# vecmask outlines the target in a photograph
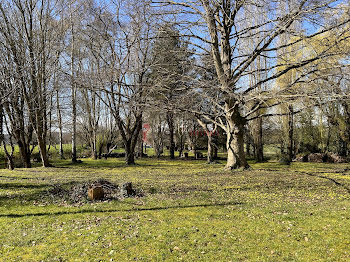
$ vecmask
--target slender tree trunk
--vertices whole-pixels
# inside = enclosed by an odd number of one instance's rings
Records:
[[[13,142],[10,142],[11,150],[11,152],[8,152],[7,147],[7,146],[4,140],[2,141],[3,149],[4,150],[7,160],[7,165],[8,169],[13,170],[15,169],[15,165],[13,160],[14,146],[12,143]]]
[[[245,130],[246,136],[246,141],[245,139],[246,147],[246,154],[247,156],[251,156],[251,151],[250,153],[251,146],[251,142],[250,135],[248,131],[249,130]]]
[[[216,159],[214,160],[218,159],[218,147],[216,141],[216,139],[214,139],[214,144],[215,146],[213,152],[214,150],[213,155],[213,159]]]
[[[8,164],[8,168],[12,170],[14,169],[14,165],[13,162],[12,157],[8,154],[6,144],[5,142],[3,129],[4,125],[4,112],[2,104],[0,104],[0,145],[3,145],[3,147],[7,160]]]
[[[11,153],[8,152],[6,142],[5,142],[3,129],[4,125],[4,112],[2,104],[0,104],[0,146],[1,144],[3,145],[3,149],[5,153],[7,160],[7,165],[8,169],[13,170],[14,170],[15,167],[13,159],[14,147],[13,142],[12,144],[12,139],[7,123],[5,125],[7,128],[7,132],[10,138]]]
[[[207,143],[208,148],[207,153],[207,161],[208,163],[212,163],[214,160],[214,151],[213,142],[212,135],[210,134],[207,135],[208,141],[208,145]]]
[[[63,133],[62,118],[60,105],[59,98],[59,92],[60,91],[56,90],[56,96],[57,116],[58,120],[59,134],[59,150],[60,158],[62,159],[66,159],[64,158],[63,143]]]
[[[344,154],[346,157],[349,153],[350,134],[350,110],[349,105],[347,101],[343,101],[342,103],[344,110],[345,129],[344,132],[344,139],[342,139],[344,143]]]
[[[180,144],[178,148],[179,156],[180,157],[184,156],[183,155],[184,146],[183,141],[183,135],[180,135]]]
[[[289,105],[288,110],[288,157],[291,162],[294,156],[294,134],[293,136],[294,131],[293,106],[291,105]]]
[[[71,25],[71,33],[72,35],[70,55],[71,57],[71,95],[72,115],[72,136],[71,140],[72,146],[72,154],[71,159],[73,163],[77,162],[77,151],[76,146],[77,148],[76,141],[76,125],[77,120],[76,99],[76,93],[77,93],[76,89],[76,85],[74,77],[75,77],[75,70],[74,65],[75,61],[74,59],[75,53],[74,55],[75,43],[75,34],[73,20],[72,16],[73,16],[72,12],[70,13]]]
[[[216,147],[215,140],[213,137],[214,136],[217,129],[217,125],[216,124],[212,131],[209,131],[209,129],[206,123],[204,123],[201,119],[197,118],[197,120],[200,125],[205,132],[207,136],[208,141],[207,146],[207,161],[208,163],[212,163],[213,162],[215,158],[214,153],[215,155],[214,151]]]
[[[0,146],[4,140],[3,125],[4,127],[4,113],[3,106],[0,102]]]
[[[38,144],[43,167],[49,167],[51,166],[48,159],[47,150],[45,140],[41,137],[39,138],[38,139]]]
[[[255,157],[257,161],[258,162],[262,162],[264,161],[263,148],[263,134],[262,123],[262,119],[261,117],[256,120],[256,126],[255,143],[256,150],[255,153]]]
[[[9,170],[13,170],[15,169],[15,165],[13,159],[13,155],[7,151],[6,145],[4,141],[3,142],[3,148],[7,158],[7,167]]]
[[[75,98],[76,94],[76,90],[74,86],[72,86],[72,96],[71,100],[72,104],[72,140],[71,138],[72,145],[72,159],[71,157],[72,162],[77,162],[77,158],[76,139],[76,124],[77,120],[76,107],[76,100]]]
[[[168,111],[167,114],[167,120],[169,131],[169,138],[170,146],[169,144],[170,155],[170,159],[175,159],[175,149],[174,132],[174,116],[173,112]]]
[[[93,133],[93,157],[96,161],[98,159],[97,144],[97,136],[95,130]]]

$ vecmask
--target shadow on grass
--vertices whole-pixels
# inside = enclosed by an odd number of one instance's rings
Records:
[[[332,178],[320,175],[315,174],[313,173],[309,173],[303,172],[303,174],[305,174],[309,176],[316,177],[329,180],[330,181],[336,185],[343,188],[344,189],[350,194],[350,188],[343,184],[339,182]]]
[[[144,167],[153,167],[166,166],[168,165],[157,163],[153,164],[149,164],[140,162],[133,165],[126,165],[124,161],[119,161],[117,160],[114,162],[102,160],[87,160],[89,161],[84,161],[81,163],[74,163],[70,162],[62,164],[63,163],[59,163],[55,165],[55,168],[62,168],[81,167],[90,169],[111,168],[125,168]]]
[[[36,178],[30,177],[25,177],[9,176],[4,176],[0,175],[0,178],[3,178],[11,180],[32,180]]]
[[[143,208],[121,209],[115,209],[97,210],[99,209],[87,210],[68,211],[48,212],[31,213],[23,214],[0,214],[0,219],[1,217],[14,218],[18,218],[34,216],[34,217],[47,216],[56,216],[74,214],[97,213],[103,213],[126,212],[134,212],[153,211],[157,211],[173,209],[185,209],[190,208],[209,207],[232,206],[238,205],[242,205],[244,203],[236,202],[228,202],[227,203],[223,203],[201,204],[193,205],[175,206],[157,207]]]
[[[122,168],[145,167],[155,167],[160,168],[158,167],[170,168],[177,164],[181,166],[189,162],[196,164],[196,163],[200,163],[204,162],[205,164],[206,159],[202,159],[198,160],[177,158],[173,160],[169,160],[168,158],[161,158],[149,157],[147,158],[135,159],[136,163],[133,165],[126,165],[123,158],[109,158],[108,160],[100,159],[95,160],[89,159],[82,159],[82,163],[74,163],[69,160],[58,160],[53,162],[55,168],[69,168],[73,167],[82,168],[94,169],[105,168]]]
[[[0,189],[39,189],[43,188],[48,187],[51,185],[49,184],[32,184],[14,183],[0,183]]]

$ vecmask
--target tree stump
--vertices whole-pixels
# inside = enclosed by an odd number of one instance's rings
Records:
[[[136,191],[132,188],[132,183],[130,182],[128,182],[123,184],[120,190],[122,192],[120,192],[123,197],[127,197],[134,196],[136,195]]]
[[[102,186],[99,184],[96,184],[89,186],[88,191],[88,196],[90,199],[91,200],[99,200],[103,198],[104,196],[104,192]]]

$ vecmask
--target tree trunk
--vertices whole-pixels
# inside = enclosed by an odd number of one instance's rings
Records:
[[[173,112],[168,111],[167,114],[167,121],[169,129],[169,137],[170,143],[169,147],[170,153],[170,159],[175,159],[175,149],[174,132],[174,117]]]
[[[94,159],[92,160],[96,160],[98,159],[97,146],[97,140],[96,133],[93,131],[92,131],[89,136],[90,140],[91,156]],[[102,144],[102,141],[101,142]]]
[[[243,168],[244,169],[248,169],[249,167],[245,157],[244,146],[244,128],[246,121],[240,114],[238,110],[238,105],[232,106],[232,102],[226,102],[225,106],[226,112],[226,118],[227,124],[226,128],[227,140],[226,144],[227,150],[227,160],[226,169],[230,170]]]
[[[216,146],[214,141],[213,134],[214,136],[217,128],[217,126],[216,124],[212,131],[209,131],[209,129],[206,123],[201,120],[202,119],[197,118],[197,120],[200,125],[206,134],[207,136],[208,141],[207,146],[207,163],[212,163],[214,160],[214,148],[216,148]]]
[[[76,103],[76,96],[77,90],[76,92],[75,74],[75,70],[74,63],[75,63],[74,59],[75,53],[74,55],[75,43],[75,36],[73,20],[72,16],[73,16],[72,12],[70,13],[71,31],[72,36],[71,45],[70,55],[71,57],[71,80],[70,78],[71,84],[71,94],[72,114],[72,140],[71,138],[72,144],[72,154],[71,159],[73,163],[76,163],[77,161],[76,139],[76,124],[77,120]]]
[[[30,151],[28,147],[21,141],[17,141],[19,148],[20,153],[24,168],[31,168],[30,153]]]
[[[132,148],[131,143],[127,143],[129,144],[125,146],[125,161],[126,165],[135,165],[135,159],[134,152],[134,148]]]
[[[7,165],[8,169],[13,170],[15,169],[14,161],[13,160],[14,146],[12,142],[10,142],[11,148],[11,153],[8,152],[6,144],[4,140],[2,142],[4,151],[7,159]]]
[[[338,139],[337,148],[337,153],[341,156],[346,157],[347,155],[347,144],[339,133],[338,132],[338,137],[337,141]]]
[[[292,160],[294,156],[294,135],[293,137],[294,129],[293,111],[293,106],[291,105],[289,105],[288,110],[288,155],[289,161],[293,161]]]
[[[72,141],[72,155],[71,159],[73,163],[77,162],[77,158],[76,141],[76,124],[77,120],[76,107],[76,98],[75,100],[76,92],[74,85],[72,88],[72,99],[71,97],[72,103]]]
[[[218,147],[216,141],[216,139],[214,144],[215,146],[213,152],[214,150],[213,155],[213,159],[217,159],[218,157]]]
[[[179,157],[182,157],[183,153],[183,145],[181,145],[178,150],[179,154]]]
[[[63,135],[62,118],[60,105],[59,98],[59,93],[57,89],[56,91],[56,103],[57,115],[59,131],[59,154],[61,159],[64,159],[63,142]]]
[[[256,150],[255,151],[255,157],[257,161],[258,162],[262,162],[264,161],[263,148],[263,138],[262,119],[261,117],[256,120],[256,125],[255,142],[254,142]]]
[[[208,134],[207,139],[208,137],[208,146],[207,157],[207,161],[208,163],[212,163],[214,160],[214,148],[213,143],[212,134]]]
[[[8,169],[10,170],[14,170],[15,169],[14,160],[13,162],[13,157],[9,157],[11,158],[8,158]]]
[[[43,167],[49,167],[51,166],[49,162],[48,157],[45,140],[37,135],[38,144],[41,158]]]
[[[10,143],[11,149],[11,153],[8,152],[6,143],[5,142],[3,129],[4,125],[4,112],[2,104],[0,104],[0,146],[3,145],[3,149],[5,153],[7,160],[8,167],[10,170],[14,170],[15,167],[13,159],[14,147],[12,140],[11,134],[9,131],[9,129],[7,123],[5,125],[7,128],[7,132],[9,136]]]
[[[137,114],[136,119],[134,125],[132,129],[128,128],[124,130],[124,123],[118,118],[116,118],[120,121],[118,122],[119,130],[120,130],[124,145],[125,151],[125,159],[126,165],[134,165],[135,163],[135,156],[134,156],[136,145],[138,141],[139,135],[142,128],[142,113],[138,115]],[[129,132],[127,133],[127,135],[125,131]]]
[[[245,129],[246,135],[246,154],[247,156],[251,156],[251,151],[250,153],[251,146],[250,135],[248,131],[246,130]]]

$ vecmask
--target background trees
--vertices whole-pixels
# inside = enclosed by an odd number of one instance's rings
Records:
[[[245,153],[244,139],[248,132],[257,162],[263,160],[264,133],[268,127],[283,134],[276,143],[281,143],[281,153],[287,153],[290,161],[301,151],[335,151],[343,155],[349,155],[350,114],[348,98],[348,64],[346,59],[349,55],[349,7],[345,2],[300,0],[258,1],[144,1],[122,0],[106,2],[70,0],[23,1],[7,0],[0,3],[0,57],[0,96],[3,139],[9,146],[13,142],[18,145],[23,166],[31,167],[31,152],[38,146],[43,166],[49,166],[48,146],[57,132],[61,158],[65,158],[63,150],[64,136],[70,135],[72,152],[69,157],[75,162],[79,156],[77,148],[80,139],[94,160],[119,145],[124,148],[127,164],[135,164],[135,147],[141,140],[140,134],[143,122],[151,124],[152,143],[158,156],[162,155],[164,145],[169,147],[170,157],[174,159],[177,148],[180,156],[189,148],[195,151],[203,139],[189,134],[195,129],[204,130],[208,134],[219,127],[226,134],[227,169],[248,168]],[[207,136],[208,162],[212,161],[218,147],[211,136]],[[266,122],[267,117],[271,117],[272,122]]]

